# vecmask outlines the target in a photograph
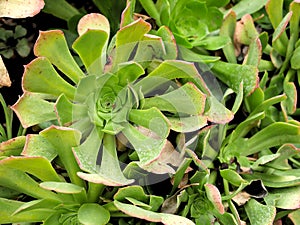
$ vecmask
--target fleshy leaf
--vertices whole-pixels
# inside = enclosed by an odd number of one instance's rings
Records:
[[[82,79],[85,75],[75,61],[72,56],[69,50],[66,40],[62,31],[58,30],[51,30],[49,31],[41,31],[39,36],[35,44],[34,49],[34,53],[36,56],[45,57],[53,64],[73,81],[77,84],[81,77]]]
[[[73,99],[75,92],[75,88],[64,80],[60,76],[56,71],[47,58],[39,57],[28,64],[25,68],[22,84],[23,89],[30,92],[35,92],[39,93],[50,94],[54,96],[58,96],[64,93],[69,99]]]
[[[78,32],[80,36],[87,32],[85,31],[92,30],[101,30],[108,34],[109,36],[110,32],[110,25],[108,19],[104,16],[100,14],[96,13],[91,13],[82,17],[79,22],[77,28]]]
[[[140,162],[143,164],[147,164],[158,158],[163,148],[166,144],[166,139],[162,139],[156,136],[157,137],[150,136],[149,134],[147,135],[143,134],[146,132],[140,132],[138,128],[131,126],[133,125],[128,124],[124,129],[122,132],[132,145],[137,153],[139,157]]]
[[[78,146],[81,137],[81,133],[78,131],[74,129],[62,127],[52,126],[40,132],[40,135],[46,139],[56,150],[58,155],[66,169],[70,178],[72,182],[73,183],[80,186],[84,186],[84,182],[78,177],[76,173],[80,170],[72,151],[72,147]]]
[[[50,192],[39,187],[39,184],[34,180],[26,173],[16,168],[6,166],[7,162],[9,164],[11,160],[14,161],[14,158],[7,158],[0,161],[0,185],[4,187],[10,188],[12,189],[36,198],[47,198],[57,200],[61,200],[54,193]],[[40,172],[39,173],[43,172],[40,168],[44,168],[40,166],[39,168]]]
[[[260,203],[254,199],[250,199],[246,205],[245,207],[246,211],[251,223],[251,225],[268,225],[273,224],[275,218],[276,212],[276,208],[273,206],[264,205]]]
[[[32,93],[26,92],[25,92],[17,102],[11,108],[14,110],[21,122],[23,127],[25,128],[47,121],[54,120],[56,119],[56,115],[54,111],[54,104],[47,101]]]
[[[1,161],[1,165],[10,168],[18,169],[19,170],[33,175],[43,181],[61,181],[61,179],[54,169],[49,161],[43,157],[11,157]]]
[[[193,83],[187,83],[177,89],[166,94],[161,95],[150,98],[146,98],[143,107],[146,108],[157,107],[162,111],[166,111],[176,113],[184,113],[194,115],[198,115],[204,112],[205,103],[206,95],[201,92]]]
[[[94,183],[101,183],[110,186],[120,186],[127,185],[133,182],[135,180],[128,179],[124,176],[121,170],[116,152],[116,148],[115,137],[106,133],[103,138],[103,148],[101,162],[100,168],[97,168],[97,171],[95,171],[95,167],[97,157],[101,157],[101,156],[94,155],[94,159],[90,158],[91,160],[90,162],[88,157],[84,158],[81,155],[82,161],[80,160],[78,152],[83,150],[80,147],[75,149],[74,150],[77,155],[77,158],[81,167],[91,170],[91,174],[80,172],[78,172],[78,176],[87,181]],[[93,157],[93,156],[96,152],[97,144],[93,148],[93,152],[91,152],[89,157]],[[87,142],[87,144],[93,144],[88,142]],[[83,164],[86,163],[87,165]]]
[[[280,188],[272,190],[269,193],[265,198],[265,201],[268,202],[273,202],[274,199],[275,201],[275,206],[278,208],[283,209],[287,209],[291,210],[294,209],[298,209],[300,204],[300,190],[299,186],[295,186],[297,187],[284,188]]]
[[[41,221],[48,217],[51,212],[52,214],[53,210],[52,209],[40,210],[42,209],[33,210],[17,214],[12,214],[21,207],[25,203],[18,201],[1,198],[0,199],[0,223],[2,224],[17,223],[24,222]]]
[[[129,61],[131,62],[127,62],[118,64],[117,77],[118,75],[119,80],[119,84],[120,86],[124,86],[131,83],[132,82],[136,81],[139,77],[145,73],[144,70],[141,65],[133,61]]]
[[[233,10],[237,15],[237,19],[238,19],[247,14],[251,14],[259,10],[264,7],[268,0],[255,1],[249,0],[243,0],[234,5],[230,10]]]
[[[4,86],[10,87],[11,85],[11,81],[7,70],[2,59],[1,54],[0,57],[0,88]]]
[[[179,216],[177,215],[162,213],[157,213],[143,209],[139,207],[133,205],[122,203],[118,201],[115,200],[114,203],[117,208],[126,214],[130,216],[142,219],[153,222],[160,223],[160,222],[166,225],[183,225],[181,224],[188,225],[195,225],[192,221],[184,217]]]
[[[8,1],[4,1],[0,0],[0,17],[20,18],[32,17],[33,16],[39,13],[43,8],[45,4],[43,0],[30,0],[25,3],[19,0]]]
[[[98,74],[102,72],[106,63],[106,48],[108,39],[108,35],[105,31],[99,30],[88,30],[88,31],[81,35],[73,44],[73,49],[77,52],[81,59],[84,64],[87,71],[90,75]]]
[[[169,128],[170,126],[167,118],[156,108],[152,108],[144,110],[132,109],[129,114],[129,120],[135,124],[142,126],[151,130],[152,131],[161,138],[167,138],[167,137],[169,133]]]
[[[110,213],[102,206],[98,204],[92,203],[85,203],[79,208],[78,213],[78,221],[83,224],[94,225],[104,225],[108,223],[110,219]]]
[[[79,186],[76,185],[71,183],[61,182],[47,181],[49,182],[44,182],[40,183],[40,187],[45,188],[43,189],[54,191],[58,193],[71,194],[77,194],[83,192],[85,189],[83,187]]]
[[[26,137],[26,142],[24,148],[22,152],[22,155],[27,156],[37,156],[44,157],[51,162],[57,155],[57,153],[54,147],[43,137],[37,134],[28,134]]]
[[[9,156],[13,155],[17,156],[20,155],[25,144],[25,136],[20,136],[13,138],[6,141],[0,143],[0,157],[3,156]]]
[[[258,71],[257,67],[250,65],[243,65],[227,63],[219,61],[220,62],[216,62],[212,68],[212,70],[217,77],[218,78],[223,82],[226,84],[236,92],[238,93],[239,87],[241,82],[243,82],[244,92],[245,96],[247,96],[253,92],[256,87],[257,89],[259,80],[258,77]]]
[[[221,195],[217,187],[212,184],[206,184],[204,185],[207,197],[213,204],[215,208],[216,209],[217,209],[220,214],[224,214],[225,212],[224,206],[223,206],[222,202]]]
[[[168,117],[169,122],[170,120],[171,125],[171,129],[178,132],[190,132],[198,130],[207,125],[207,117],[202,115],[195,115],[191,116],[185,117],[182,116],[177,118],[175,117]]]

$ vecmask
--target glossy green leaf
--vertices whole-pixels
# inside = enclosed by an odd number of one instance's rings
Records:
[[[234,116],[233,112],[232,112],[228,109],[220,102],[213,96],[209,96],[207,99],[208,104],[210,108],[209,109],[205,114],[207,117],[209,121],[217,123],[224,124],[232,120]]]
[[[49,211],[61,203],[58,201],[53,200],[49,199],[40,199],[38,200],[34,200],[26,202],[19,207],[18,209],[13,212],[12,216],[17,216],[25,212],[30,212],[35,209],[49,209]]]
[[[23,79],[23,83],[22,85],[24,90],[31,92],[43,93],[52,95],[57,96],[61,95],[63,92],[69,99],[73,99],[75,92],[75,88],[60,77],[60,76],[56,71],[47,58],[41,57],[34,60],[29,64],[25,68]]]
[[[17,102],[11,107],[19,117],[23,127],[25,128],[47,121],[54,120],[56,119],[56,115],[54,111],[54,104],[44,100],[37,95],[27,92],[25,92]]]
[[[294,69],[299,70],[300,68],[299,62],[300,58],[300,46],[298,46],[294,51],[292,56],[291,59],[291,68]]]
[[[273,206],[264,205],[260,203],[254,199],[250,199],[246,205],[245,207],[248,218],[249,217],[251,224],[252,225],[269,225],[273,224],[275,218],[276,212],[276,208]]]
[[[283,37],[280,35],[286,34],[284,33],[289,22],[291,18],[292,14],[292,12],[289,12],[289,13],[285,15],[285,16],[276,28],[273,34],[272,40],[273,44],[278,38]],[[287,42],[283,43],[286,44],[287,44]]]
[[[297,107],[297,89],[296,85],[292,82],[290,82],[284,81],[284,92],[287,96],[287,97],[282,103],[283,106],[286,107],[287,112],[288,114],[292,114],[296,111]]]
[[[115,200],[114,203],[119,210],[130,216],[138,218],[157,223],[160,222],[166,225],[178,225],[182,224],[189,225],[194,225],[194,223],[190,220],[184,217],[179,216],[177,215],[162,213],[157,213],[143,209],[133,205],[122,203],[118,201]]]
[[[147,135],[143,133],[138,129],[129,124],[124,128],[122,132],[132,145],[137,153],[139,157],[140,162],[145,165],[149,163],[158,158],[162,150],[167,143],[165,139],[163,139],[151,136],[149,134]]]
[[[136,81],[139,77],[145,73],[143,68],[142,67],[142,66],[135,62],[130,61],[132,62],[127,62],[119,64],[118,66],[117,75],[119,79],[119,84],[120,86],[124,86],[131,83],[132,82]]]
[[[238,93],[239,87],[241,82],[243,82],[244,92],[245,96],[247,96],[253,92],[258,86],[258,71],[257,67],[250,65],[243,65],[227,63],[219,61],[220,62],[216,62],[212,68],[212,72],[223,82],[226,84],[236,92]]]
[[[81,206],[78,211],[78,221],[83,224],[94,225],[104,225],[108,223],[110,219],[110,213],[102,206],[98,204],[92,203],[86,203]]]
[[[50,31],[42,31],[39,36],[35,44],[34,48],[34,52],[36,56],[45,57],[60,70],[66,75],[74,82],[77,83],[81,78],[85,76],[73,58],[70,52],[65,39],[63,32],[59,30],[52,30]]]

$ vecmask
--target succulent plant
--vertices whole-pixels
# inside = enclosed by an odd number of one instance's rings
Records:
[[[125,177],[120,168],[116,148],[117,144],[122,141],[129,149],[133,149],[137,156],[135,161],[129,165],[133,167],[137,165],[147,171],[157,173],[176,173],[170,165],[177,167],[181,161],[180,154],[167,138],[171,130],[178,132],[190,132],[199,130],[210,121],[218,121],[225,122],[233,118],[231,114],[221,103],[216,103],[194,65],[190,63],[176,59],[176,46],[171,33],[164,27],[159,31],[165,35],[165,40],[158,36],[146,34],[151,30],[150,24],[140,19],[121,28],[108,47],[109,33],[109,24],[106,18],[99,14],[90,14],[83,17],[78,24],[78,30],[79,36],[72,46],[84,67],[80,68],[69,51],[63,32],[56,30],[41,32],[34,48],[36,59],[26,66],[23,78],[23,85],[24,94],[12,108],[16,112],[24,128],[39,124],[66,126],[81,131],[81,145],[73,149],[75,157],[82,171],[78,171],[77,175],[83,179],[96,183],[115,186],[131,184],[133,180]],[[31,149],[25,149],[28,155]],[[64,74],[58,73],[57,69]]]

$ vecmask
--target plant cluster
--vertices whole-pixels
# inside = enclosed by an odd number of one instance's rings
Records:
[[[252,1],[244,0],[232,3],[228,0],[217,1],[203,0],[111,1],[110,5],[96,0],[92,1],[100,12],[86,13],[63,0],[45,1],[44,12],[67,21],[69,30],[55,29],[40,32],[33,49],[36,58],[26,65],[22,79],[23,94],[13,106],[8,107],[1,96],[0,100],[5,113],[5,125],[0,125],[0,223],[53,224],[167,224],[236,224],[267,225],[275,223],[300,224],[299,148],[300,138],[299,109],[297,103],[297,90],[299,86],[299,39],[300,5],[299,1],[277,0]],[[11,133],[13,111],[22,123],[15,138]]]

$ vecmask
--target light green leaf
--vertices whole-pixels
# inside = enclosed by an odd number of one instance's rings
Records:
[[[26,136],[19,136],[14,138],[13,138],[6,141],[0,143],[0,157],[3,156],[10,156],[14,155],[16,156],[20,155],[21,152],[24,147],[26,138],[24,137]]]
[[[287,209],[291,210],[300,208],[299,207],[300,197],[300,187],[298,186],[294,186],[296,187],[284,188],[279,188],[271,190],[270,190],[269,194],[265,197],[265,201],[268,202],[275,200],[275,204],[274,206],[281,209]]]
[[[115,200],[114,203],[117,208],[126,214],[130,216],[142,219],[149,221],[158,223],[160,222],[166,225],[179,225],[183,224],[188,225],[195,225],[192,221],[184,217],[179,216],[177,215],[162,213],[157,213],[143,209],[133,205],[122,203],[118,201]]]
[[[247,14],[251,14],[259,10],[264,7],[268,0],[255,1],[249,0],[243,0],[233,6],[230,10],[233,10],[236,14],[238,19]],[[227,13],[228,11],[224,12]]]
[[[14,212],[24,204],[23,202],[1,198],[0,199],[0,223],[3,224],[13,223],[28,222],[35,222],[40,221],[40,222],[47,218],[53,211],[52,209],[38,209],[22,213],[16,214],[18,215],[13,215]]]
[[[37,156],[46,158],[47,160],[51,162],[57,155],[56,149],[43,137],[37,134],[28,134],[26,137],[26,143],[22,152],[22,155],[27,156]]]
[[[38,96],[32,93],[26,92],[25,92],[17,102],[11,108],[14,110],[21,122],[23,127],[26,128],[47,121],[54,120],[56,119],[56,115],[54,111],[54,104],[44,100]]]
[[[198,130],[207,125],[207,117],[202,115],[193,115],[186,117],[180,116],[182,117],[168,117],[168,119],[171,124],[171,129],[178,132],[184,132],[182,133],[190,132]]]
[[[72,46],[75,51],[77,52],[85,66],[86,69],[89,74],[96,75],[102,72],[106,63],[106,48],[108,40],[108,36],[109,34],[104,31],[100,30],[89,30],[83,34],[74,42]]]
[[[250,65],[243,65],[227,63],[221,61],[217,61],[212,68],[212,70],[217,77],[218,78],[223,82],[226,84],[236,92],[238,93],[239,87],[240,87],[240,83],[243,82],[244,91],[244,95],[247,96],[253,92],[258,86],[258,71],[257,67]]]
[[[84,186],[85,185],[83,181],[78,177],[76,173],[80,170],[72,151],[72,147],[78,146],[81,138],[81,133],[78,131],[74,129],[62,127],[52,126],[40,132],[40,135],[46,139],[56,150],[59,157],[65,167],[72,182],[73,183],[80,186]]]
[[[205,49],[213,51],[220,49],[224,47],[230,43],[231,41],[229,37],[225,36],[213,36],[209,37],[205,37],[207,38],[201,40],[197,40],[191,43],[195,46],[203,47]]]
[[[110,213],[102,206],[98,204],[92,203],[86,203],[81,206],[78,211],[78,221],[83,224],[86,225],[104,225],[108,223],[110,219]]]
[[[58,30],[51,30],[49,31],[41,31],[39,36],[35,44],[34,51],[35,55],[41,57],[45,57],[53,64],[73,81],[73,82],[78,83],[81,78],[85,76],[85,75],[75,61],[72,56],[67,45],[66,40],[62,31]]]
[[[139,64],[133,61],[129,61],[131,62],[126,62],[118,64],[117,75],[119,79],[119,84],[120,86],[124,86],[133,82],[137,80],[140,76],[144,74],[145,72],[142,66]]]
[[[63,79],[60,76],[56,71],[47,58],[41,57],[34,60],[25,67],[25,71],[24,73],[22,86],[24,90],[26,90],[30,92],[34,92],[55,95],[53,96],[58,96],[63,93],[70,99],[74,99],[75,89],[72,85],[68,83]]]
[[[170,129],[170,125],[168,119],[156,108],[152,108],[144,110],[132,109],[129,114],[129,120],[135,124],[138,125],[142,126],[149,129],[154,132],[161,138],[166,138],[169,134]]]
[[[241,177],[236,171],[229,169],[224,169],[220,171],[221,176],[225,179],[230,183],[237,187],[238,187],[243,183],[249,183]]]
[[[75,185],[75,184],[63,182],[59,182],[47,181],[49,182],[44,182],[40,183],[40,187],[41,187],[47,190],[54,191],[59,193],[70,194],[76,194],[81,193],[85,190],[83,187]]]
[[[276,213],[276,208],[273,206],[264,205],[260,203],[254,199],[250,199],[245,206],[246,212],[250,220],[251,224],[252,225],[272,225],[274,221]]]
[[[97,144],[94,144],[93,148],[93,152],[88,153],[88,157],[84,158],[82,156],[79,162],[81,166],[85,169],[92,170],[91,174],[80,172],[78,172],[78,176],[85,180],[93,183],[104,184],[110,186],[120,186],[127,185],[133,182],[134,180],[126,178],[123,174],[120,167],[119,162],[117,155],[116,148],[115,138],[113,135],[105,134],[103,138],[103,151],[102,155],[100,168],[97,168],[97,171],[95,171],[95,165],[96,161],[99,156],[95,155],[96,151]],[[83,148],[79,147],[74,150],[76,154]],[[91,145],[92,143],[87,142],[86,145]],[[91,139],[92,142],[95,139]]]
[[[166,94],[155,96],[150,98],[146,98],[143,107],[146,108],[156,107],[162,111],[166,111],[176,113],[184,113],[194,115],[198,115],[204,112],[205,105],[206,95],[201,92],[193,83],[190,82],[185,84],[179,88]]]

